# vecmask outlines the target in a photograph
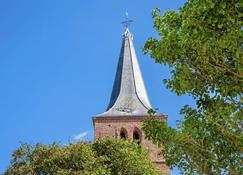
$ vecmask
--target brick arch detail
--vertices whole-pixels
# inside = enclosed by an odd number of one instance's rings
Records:
[[[139,127],[134,127],[132,133],[132,140],[134,136],[135,131],[136,132],[137,132],[139,136],[141,142],[142,140],[143,142],[143,135],[141,129],[137,128]]]
[[[119,132],[119,138],[121,138],[121,134],[124,133],[127,140],[129,137],[128,133],[127,129],[126,129],[123,127],[122,127]]]

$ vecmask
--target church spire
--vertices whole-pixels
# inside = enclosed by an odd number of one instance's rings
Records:
[[[133,38],[132,34],[128,31],[128,22],[132,22],[126,18],[126,25],[125,23],[126,30],[124,34],[123,33],[123,38],[122,45],[115,78],[112,92],[109,104],[105,113],[98,115],[99,116],[122,116],[127,115],[142,116],[147,115],[148,109],[152,108],[149,101],[146,91],[142,76],[136,54],[135,49],[133,43]]]

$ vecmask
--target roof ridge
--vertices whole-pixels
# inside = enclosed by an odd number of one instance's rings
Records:
[[[133,70],[132,72],[134,72],[132,74],[134,78],[134,81],[133,81],[135,88],[135,92],[137,97],[141,103],[142,103],[145,108],[149,109],[140,98],[137,92],[137,87],[135,86],[137,86],[135,81],[135,77],[134,73],[135,75],[134,69],[132,56],[131,51],[131,49],[129,50],[130,52],[130,57],[131,57],[130,61],[132,62],[131,66]],[[129,44],[129,48],[131,48],[131,46],[130,41]]]

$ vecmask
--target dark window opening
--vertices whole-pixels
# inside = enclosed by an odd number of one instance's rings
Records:
[[[133,136],[133,140],[139,144],[140,144],[141,140],[140,139],[140,134],[136,131],[134,131]]]
[[[121,139],[126,139],[127,137],[126,133],[124,132],[126,131],[121,131],[120,136]]]

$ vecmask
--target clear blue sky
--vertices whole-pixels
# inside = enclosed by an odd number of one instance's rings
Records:
[[[185,96],[179,97],[167,90],[162,82],[163,78],[169,77],[168,69],[156,63],[146,55],[142,54],[141,49],[147,38],[156,34],[152,27],[151,10],[159,6],[163,12],[172,9],[178,9],[185,1],[167,0],[102,0],[43,0],[39,1],[27,0],[0,0],[0,119],[0,174],[6,169],[9,164],[12,152],[22,143],[34,144],[38,142],[48,144],[57,141],[67,144],[74,136],[87,131],[86,139],[93,140],[92,116],[105,111],[109,101],[121,44],[121,36],[125,28],[119,23],[124,20],[124,14],[127,10],[131,19],[135,20],[130,29],[134,36],[134,42],[146,86],[152,105],[161,112],[169,115],[169,124],[175,127],[175,120],[180,118],[179,113],[180,108],[186,104],[193,104],[192,98]],[[175,170],[172,174],[178,174]]]

